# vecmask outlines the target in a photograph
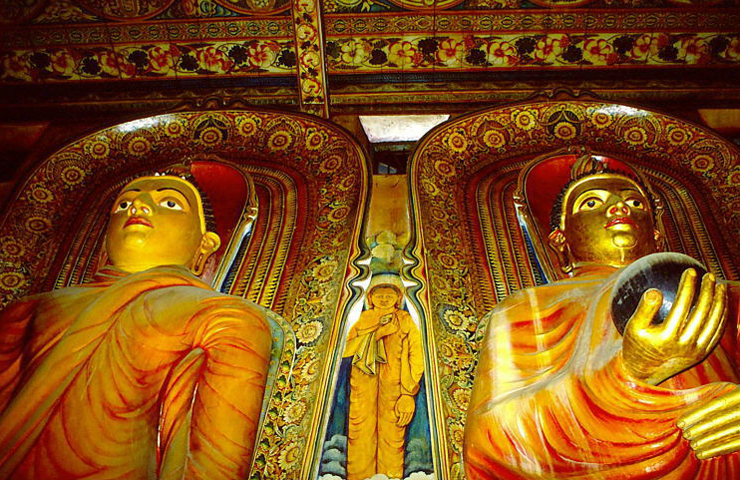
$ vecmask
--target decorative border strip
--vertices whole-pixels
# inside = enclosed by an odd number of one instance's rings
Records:
[[[464,69],[468,71],[492,69],[555,68],[663,66],[680,66],[737,65],[740,61],[740,34],[727,35],[712,33],[680,33],[676,34],[652,33],[570,35],[547,33],[549,34],[525,35],[474,36],[467,34],[456,34],[444,36],[409,36],[397,38],[355,37],[329,41],[326,46],[330,73],[369,72],[380,71],[390,73],[394,71],[443,70]]]
[[[329,106],[325,51],[325,46],[321,16],[321,0],[293,0],[292,6],[297,62],[297,70],[299,89],[299,100],[302,111],[326,118],[329,117]]]

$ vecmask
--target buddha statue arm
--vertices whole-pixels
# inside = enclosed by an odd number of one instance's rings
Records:
[[[212,480],[246,478],[251,459],[258,426],[269,360],[271,339],[269,328],[260,313],[222,298],[216,300],[227,305],[211,305],[193,321],[197,329],[196,347],[170,372],[162,404],[160,426],[160,478],[192,478]]]
[[[615,332],[606,327],[609,295],[585,288],[580,294],[555,285],[526,290],[509,298],[490,314],[488,331],[477,372],[469,410],[464,443],[466,470],[469,479],[500,479],[600,478],[605,479],[632,478],[657,479],[732,478],[740,469],[736,456],[722,457],[709,466],[695,458],[676,423],[681,414],[704,399],[716,398],[735,390],[732,384],[716,383],[693,389],[675,390],[653,386],[637,379],[626,369]],[[702,469],[713,468],[717,477],[703,477]]]

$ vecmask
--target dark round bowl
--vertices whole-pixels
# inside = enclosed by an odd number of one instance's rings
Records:
[[[663,298],[662,306],[653,320],[653,324],[659,324],[663,322],[673,305],[682,274],[687,268],[695,268],[697,275],[696,289],[694,295],[695,302],[702,278],[707,271],[703,265],[693,258],[683,254],[672,252],[662,252],[648,255],[637,260],[625,268],[620,274],[612,291],[611,306],[613,321],[618,331],[623,334],[626,324],[635,311],[644,292],[651,288],[655,288],[661,291]]]

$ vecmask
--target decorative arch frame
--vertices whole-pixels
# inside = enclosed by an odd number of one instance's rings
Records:
[[[414,261],[405,274],[421,280],[421,285],[410,293],[425,318],[423,334],[427,348],[434,420],[433,435],[440,472],[454,479],[464,479],[461,454],[465,415],[485,325],[479,321],[485,313],[514,291],[550,281],[558,276],[546,256],[546,246],[533,237],[527,226],[526,210],[517,205],[518,174],[534,158],[569,147],[583,146],[595,152],[629,162],[643,173],[662,197],[665,209],[662,221],[669,249],[683,252],[702,260],[710,269],[729,279],[739,279],[739,255],[730,246],[740,244],[740,152],[736,146],[706,128],[669,115],[640,108],[597,101],[537,101],[489,108],[456,118],[433,129],[419,143],[410,160],[409,179],[413,233],[407,253]]]
[[[255,449],[251,478],[301,478],[309,462],[321,403],[315,400],[326,396],[327,384],[317,381],[328,374],[331,346],[336,344],[336,327],[356,295],[346,284],[362,270],[354,262],[362,254],[361,233],[370,187],[370,169],[366,154],[347,131],[331,122],[304,114],[252,109],[178,112],[139,119],[95,131],[64,146],[29,169],[26,177],[18,183],[0,217],[0,307],[24,295],[82,282],[96,270],[109,208],[119,188],[136,176],[152,173],[186,158],[205,159],[214,157],[251,175],[260,205],[249,239],[238,252],[223,292],[243,297],[278,314],[269,317],[284,330],[280,351],[270,372],[274,377],[270,395],[262,409],[264,417]]]

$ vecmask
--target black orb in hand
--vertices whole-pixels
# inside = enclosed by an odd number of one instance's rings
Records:
[[[695,302],[703,275],[708,272],[704,266],[696,260],[686,255],[672,252],[650,254],[637,260],[624,269],[619,276],[612,292],[611,302],[612,318],[617,329],[622,335],[628,321],[635,311],[644,292],[651,288],[655,288],[661,291],[663,298],[662,306],[653,320],[653,324],[659,324],[664,321],[674,302],[682,274],[686,269],[691,268],[695,269],[697,274],[696,290],[694,296]]]

